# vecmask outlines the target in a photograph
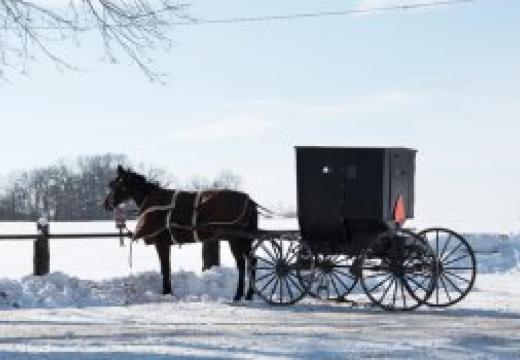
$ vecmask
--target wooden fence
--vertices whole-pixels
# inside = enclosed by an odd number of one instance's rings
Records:
[[[133,234],[126,229],[126,225],[124,220],[116,218],[116,222],[117,232],[76,233],[51,233],[48,222],[44,219],[40,219],[36,224],[37,234],[0,234],[0,241],[8,241],[29,240],[33,240],[33,274],[37,276],[47,275],[50,271],[50,252],[49,241],[52,239],[89,239],[112,238],[119,238],[122,243],[125,238],[131,238]],[[220,265],[220,245],[218,241],[202,243],[202,253],[203,271],[210,269],[211,267]]]

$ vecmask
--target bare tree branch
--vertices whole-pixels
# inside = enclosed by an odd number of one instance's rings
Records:
[[[169,50],[172,45],[170,33],[172,24],[175,20],[187,18],[185,5],[173,0],[65,0],[61,1],[37,0],[0,0],[0,77],[6,78],[7,74],[13,71],[26,72],[29,62],[34,62],[42,55],[52,61],[58,69],[71,69],[75,68],[63,53],[63,42],[77,43],[80,34],[89,31],[96,31],[102,41],[104,52],[113,63],[123,54],[131,59],[151,81],[161,81],[164,74],[156,71],[151,53],[160,50]]]

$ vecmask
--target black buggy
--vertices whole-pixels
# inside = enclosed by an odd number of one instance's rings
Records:
[[[265,231],[256,242],[251,253],[250,260],[254,289],[259,296],[272,305],[286,305],[295,303],[307,295],[319,298],[343,300],[359,284],[372,303],[386,310],[412,310],[424,304],[431,306],[444,307],[457,303],[466,296],[474,284],[476,272],[475,255],[465,239],[453,231],[442,228],[433,228],[415,232],[402,226],[406,220],[414,217],[415,150],[403,148],[300,147],[296,147],[298,213],[300,231]]]

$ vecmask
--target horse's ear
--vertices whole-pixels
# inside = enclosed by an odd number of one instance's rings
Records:
[[[118,165],[117,170],[118,174],[121,175],[125,173],[125,171],[122,165]]]

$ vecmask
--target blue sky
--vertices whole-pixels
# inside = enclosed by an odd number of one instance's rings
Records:
[[[473,3],[426,10],[248,24],[182,26],[171,29],[176,45],[170,53],[157,53],[158,66],[169,73],[166,86],[150,83],[128,60],[119,65],[106,64],[92,35],[84,36],[82,48],[64,48],[82,70],[62,73],[43,60],[32,66],[27,76],[13,75],[10,84],[0,84],[0,106],[2,174],[17,169],[53,163],[57,158],[105,152],[126,152],[131,158],[165,167],[182,180],[196,174],[212,176],[225,167],[242,175],[246,188],[259,202],[295,204],[294,145],[400,145],[418,148],[416,214],[427,222],[485,229],[520,229],[520,2],[513,0],[478,0]],[[333,1],[223,1],[193,0],[190,12],[193,16],[211,18],[279,14],[403,4],[395,0]]]

